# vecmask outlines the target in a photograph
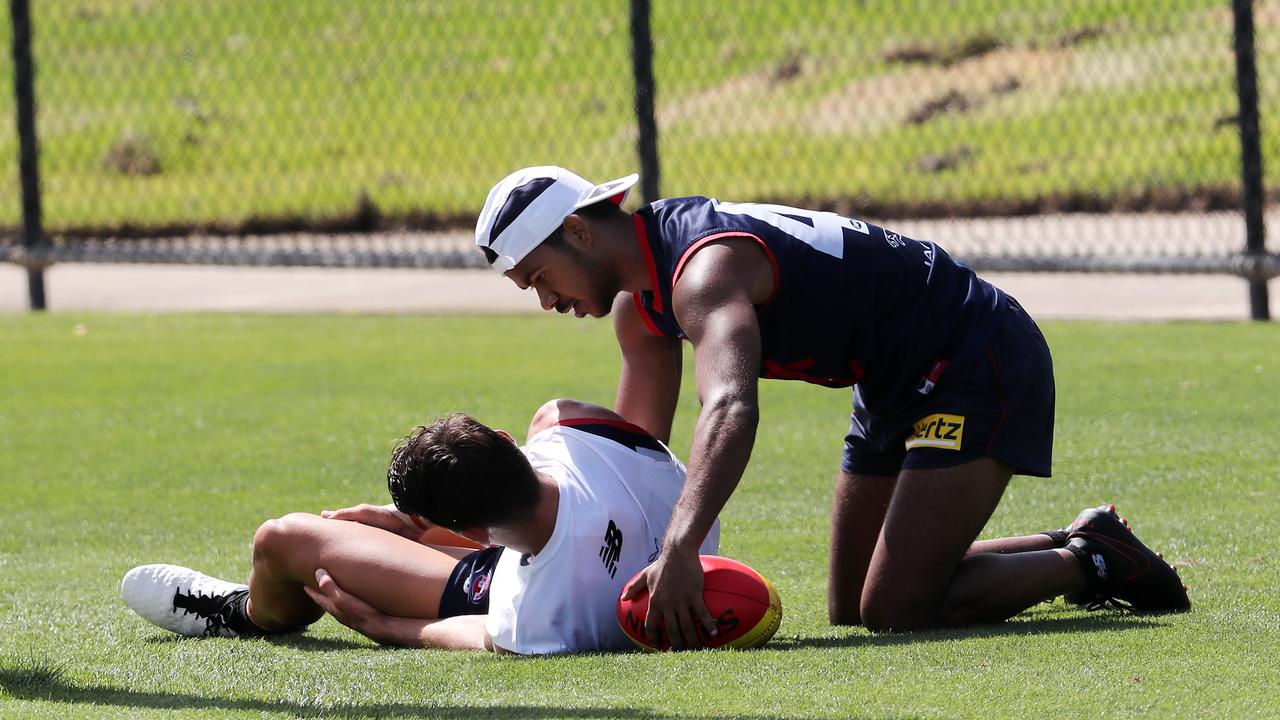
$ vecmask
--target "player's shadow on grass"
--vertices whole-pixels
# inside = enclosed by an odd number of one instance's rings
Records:
[[[379,646],[368,642],[363,643],[334,638],[319,637],[302,634],[289,634],[285,635],[273,635],[259,639],[251,640],[247,642],[262,642],[298,650],[328,652],[354,650],[368,650]],[[204,642],[204,638],[192,638],[167,633],[146,638],[143,642],[153,645],[162,645],[197,642]]]
[[[1088,632],[1108,632],[1156,629],[1165,626],[1165,621],[1156,616],[1141,617],[1130,615],[1107,614],[1064,617],[1048,617],[969,626],[961,628],[903,633],[869,633],[861,629],[851,629],[850,634],[837,637],[803,637],[774,639],[764,647],[770,650],[784,650],[804,648],[850,648],[866,646],[887,646],[1007,636],[1025,636]]]
[[[245,698],[213,697],[190,694],[141,691],[104,685],[81,685],[68,682],[64,677],[65,668],[28,658],[0,661],[0,689],[10,697],[22,700],[141,709],[174,710],[178,709],[244,711],[273,715],[282,713],[301,718],[360,718],[389,716],[422,718],[469,719],[481,715],[494,718],[608,718],[625,717],[649,720],[678,717],[655,713],[647,709],[627,706],[583,708],[521,705],[497,706],[417,705],[390,703],[314,705],[290,701],[274,701]],[[713,720],[727,720],[727,716],[698,715]],[[771,716],[756,716],[761,720],[770,720]]]

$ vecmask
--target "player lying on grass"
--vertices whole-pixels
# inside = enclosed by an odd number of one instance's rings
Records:
[[[458,413],[416,430],[394,453],[387,473],[393,506],[363,505],[318,515],[295,513],[263,523],[255,535],[248,585],[234,584],[174,565],[147,565],[132,569],[121,583],[125,601],[143,618],[184,636],[252,637],[299,631],[328,612],[341,622],[381,644],[543,654],[632,647],[615,620],[614,607],[624,583],[653,560],[685,477],[685,467],[662,443],[605,408],[570,400],[553,400],[540,407],[530,424],[527,444],[520,449],[512,437]],[[719,530],[717,523],[701,545],[701,554],[716,554]],[[435,542],[450,538],[471,540],[479,550]]]

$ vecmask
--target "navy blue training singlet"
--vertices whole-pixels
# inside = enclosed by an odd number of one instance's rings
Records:
[[[979,357],[999,326],[1005,305],[1002,293],[933,243],[918,241],[854,218],[776,205],[722,202],[705,196],[664,199],[640,209],[634,216],[637,237],[648,261],[652,290],[635,294],[636,306],[652,332],[674,338],[685,338],[672,309],[672,289],[688,259],[705,244],[738,236],[758,242],[774,267],[774,295],[757,308],[762,341],[761,377],[800,380],[832,387],[857,386],[870,411],[882,412],[905,400],[930,392],[947,367],[964,365]]]

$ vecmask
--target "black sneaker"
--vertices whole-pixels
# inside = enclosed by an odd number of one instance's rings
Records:
[[[1067,600],[1091,609],[1114,606],[1140,613],[1164,613],[1189,611],[1191,604],[1184,585],[1174,569],[1157,554],[1144,546],[1115,512],[1112,505],[1084,510],[1071,525],[1067,547],[1081,562],[1086,578],[1086,589],[1081,593],[1068,596]]]
[[[163,628],[187,637],[230,637],[259,635],[263,633],[248,622],[245,606],[249,590],[247,585],[227,582],[181,566],[161,564],[134,567],[122,580],[121,591],[127,604],[144,619]]]
[[[1054,546],[1060,548],[1066,548],[1070,535],[1076,527],[1086,521],[1098,512],[1116,513],[1114,504],[1105,504],[1100,506],[1083,509],[1070,524],[1063,528],[1056,530],[1045,531],[1042,533],[1050,536],[1054,541]],[[1093,598],[1087,590],[1073,594],[1066,594],[1062,597],[1066,602],[1088,608],[1093,605]],[[1127,528],[1127,521],[1124,517],[1119,519]],[[1046,602],[1053,602],[1052,598]]]
[[[1073,522],[1066,527],[1042,531],[1037,534],[1042,534],[1048,536],[1052,541],[1052,547],[1057,548],[1065,548],[1068,542],[1070,534],[1081,520],[1086,517],[1093,511],[1102,510],[1100,511],[1115,512],[1115,507],[1112,503],[1094,508],[1089,508],[1081,512]],[[1127,521],[1123,518],[1120,520],[1127,525]]]

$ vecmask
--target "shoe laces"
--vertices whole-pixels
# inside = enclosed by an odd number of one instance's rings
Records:
[[[178,589],[173,598],[173,611],[182,610],[184,615],[193,614],[205,619],[206,625],[203,635],[207,637],[219,636],[231,631],[228,626],[235,603],[239,596],[247,592],[243,590],[235,591],[224,595],[216,594],[206,594],[202,592],[185,593]]]
[[[1101,597],[1088,602],[1084,607],[1088,611],[1096,611],[1106,609],[1134,612],[1134,607],[1131,603],[1112,597]]]

